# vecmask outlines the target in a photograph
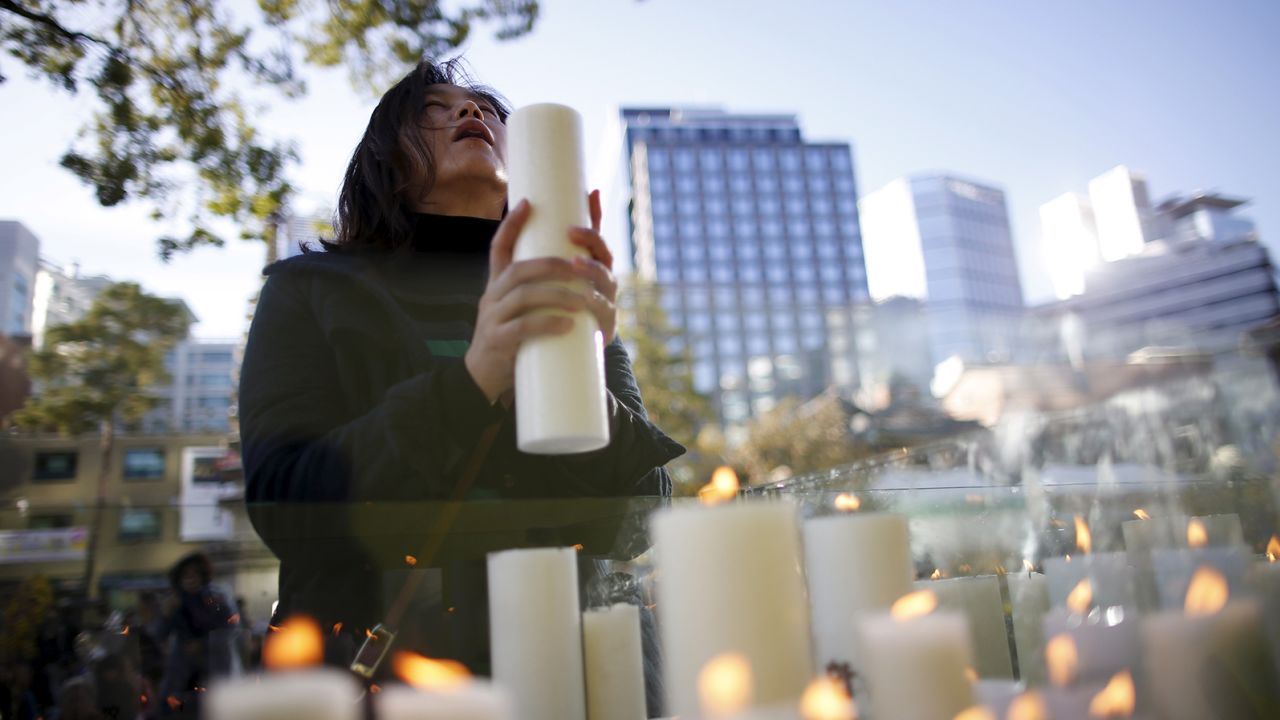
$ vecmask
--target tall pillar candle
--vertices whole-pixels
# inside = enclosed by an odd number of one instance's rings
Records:
[[[1152,563],[1152,551],[1159,549],[1181,548],[1186,546],[1186,536],[1187,516],[1170,516],[1148,517],[1141,519],[1129,520],[1122,523],[1122,530],[1129,562],[1134,569],[1135,594],[1139,608],[1145,611],[1156,609],[1161,606]]]
[[[838,669],[845,666],[861,675],[856,642],[858,616],[869,611],[887,611],[894,601],[912,590],[914,571],[911,559],[907,519],[904,515],[885,513],[835,515],[810,519],[804,523],[804,545],[809,593],[813,616],[813,629],[817,666],[819,670]]]
[[[531,339],[522,344],[517,355],[516,381],[517,443],[523,452],[550,454],[578,453],[603,448],[609,441],[603,356],[604,339],[593,315],[583,310],[572,314],[574,325],[568,334]],[[532,211],[515,246],[514,259],[520,261],[544,257],[570,258],[587,254],[568,240],[569,227],[589,225],[583,166],[581,117],[572,108],[554,104],[535,104],[518,109],[508,120],[508,202],[512,208],[522,200],[528,200]],[[583,281],[572,285],[585,290]]]
[[[657,610],[662,637],[668,713],[684,717],[698,715],[698,677],[704,666],[716,656],[732,652],[743,657],[751,668],[753,707],[797,701],[813,675],[813,658],[796,507],[791,503],[761,501],[709,507],[683,505],[656,513],[651,522],[657,572]]]
[[[579,612],[576,551],[572,548],[540,548],[502,551],[488,555],[488,583],[493,681],[508,693],[522,720],[585,720],[586,714],[581,619]]]
[[[1050,639],[1065,635],[1072,639],[1075,650],[1075,680],[1084,683],[1105,682],[1117,673],[1127,670],[1133,671],[1139,666],[1141,653],[1140,628],[1136,616],[1113,618],[1110,623],[1104,613],[1091,613],[1086,616],[1075,614],[1063,608],[1055,608],[1043,617],[1043,637]]]
[[[1042,685],[1046,677],[1043,655],[1044,636],[1042,630],[1042,619],[1050,608],[1047,580],[1043,574],[1028,572],[1005,575],[1009,593],[1019,679],[1027,688]]]
[[[1243,546],[1224,546],[1196,548],[1181,550],[1155,550],[1152,554],[1152,560],[1161,608],[1165,609],[1181,607],[1194,574],[1200,567],[1209,566],[1218,571],[1227,581],[1229,593],[1233,597],[1242,597],[1250,591],[1248,579],[1253,559],[1247,548]]]
[[[934,612],[923,616],[904,619],[895,617],[890,613],[865,614],[859,622],[860,646],[872,661],[866,664],[865,670],[872,717],[911,720],[949,720],[974,704],[975,696],[966,671],[973,663],[970,648],[970,636],[965,615],[955,612]]]
[[[1217,613],[1189,616],[1180,609],[1155,613],[1144,618],[1142,631],[1146,677],[1151,697],[1162,717],[1172,720],[1201,720],[1205,718],[1254,718],[1275,717],[1280,708],[1273,662],[1267,647],[1259,604],[1251,598],[1228,603]]]
[[[646,720],[645,693],[639,610],[637,606],[621,603],[605,608],[588,610],[583,615],[583,628],[588,720]]]
[[[290,720],[303,717],[316,720],[359,720],[363,715],[359,702],[359,689],[351,673],[333,668],[316,668],[271,672],[237,681],[215,682],[210,686],[201,715],[212,720]]]
[[[981,678],[1013,678],[1013,673],[1008,632],[998,578],[994,575],[918,581],[915,588],[935,592],[940,609],[962,612],[966,617],[971,636],[975,670]]]

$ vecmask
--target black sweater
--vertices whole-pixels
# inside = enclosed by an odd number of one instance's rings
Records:
[[[586,543],[587,555],[628,557],[640,549],[617,532],[629,498],[670,496],[670,480],[661,466],[685,450],[648,421],[624,346],[615,338],[605,350],[611,443],[603,450],[571,456],[535,456],[516,450],[513,411],[488,403],[461,359],[474,328],[478,300],[487,279],[488,246],[497,225],[493,220],[419,215],[412,251],[394,255],[366,253],[313,253],[272,264],[258,302],[242,364],[239,405],[247,501],[256,530],[281,561],[279,618],[297,613],[313,616],[327,629],[340,621],[354,640],[383,618],[403,578],[406,561],[444,569],[446,621],[473,626],[466,630],[433,628],[422,632],[466,637],[448,645],[476,643],[484,617],[483,589],[476,589],[476,574],[483,575],[484,552],[506,547]],[[472,462],[479,464],[460,513],[447,503]],[[441,638],[426,638],[437,653],[479,658],[488,648],[442,653]],[[486,431],[497,434],[488,449],[477,450]]]

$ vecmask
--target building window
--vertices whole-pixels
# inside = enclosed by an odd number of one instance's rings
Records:
[[[801,167],[801,159],[799,151],[795,149],[788,149],[780,152],[779,159],[779,163],[784,170],[799,170]]]
[[[692,150],[682,148],[676,150],[674,156],[674,165],[677,170],[682,171],[690,171],[694,169],[696,164],[694,154]]]
[[[208,364],[226,364],[231,363],[233,359],[231,351],[207,351],[201,353],[199,357],[200,362]]]
[[[123,509],[120,516],[118,538],[121,542],[143,542],[156,541],[160,539],[161,523],[160,511],[155,509]]]
[[[163,448],[128,448],[124,450],[122,464],[122,474],[125,480],[151,480],[163,478],[165,473],[165,453]]]
[[[667,150],[663,149],[651,148],[648,153],[648,164],[650,169],[666,169],[669,165],[669,154]]]
[[[75,480],[78,462],[78,453],[73,450],[69,451],[49,451],[36,453],[33,474],[33,480],[39,482]]]
[[[774,157],[772,152],[767,149],[756,149],[753,154],[753,164],[756,170],[766,170],[773,169],[774,165]]]
[[[704,170],[711,169],[719,169],[721,165],[721,151],[713,148],[709,148],[701,150],[701,165]]]
[[[826,168],[826,154],[823,148],[810,148],[806,150],[806,164],[809,170],[817,170]]]
[[[682,196],[687,197],[693,196],[697,193],[699,186],[697,179],[691,175],[685,175],[676,179],[676,187],[678,191]]]

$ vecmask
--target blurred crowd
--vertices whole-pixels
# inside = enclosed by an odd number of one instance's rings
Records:
[[[243,602],[212,583],[213,569],[207,556],[195,552],[179,561],[170,571],[167,591],[139,593],[136,605],[126,610],[112,610],[101,603],[65,604],[51,608],[39,627],[33,656],[0,658],[0,717],[4,720],[150,720],[154,718],[197,718],[201,697],[211,678],[234,677],[259,664],[266,620],[258,624],[243,614]],[[0,617],[0,632],[5,628],[6,618]]]

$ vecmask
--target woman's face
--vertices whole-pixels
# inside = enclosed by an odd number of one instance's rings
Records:
[[[433,85],[426,91],[420,124],[424,139],[435,161],[435,179],[423,203],[436,209],[463,198],[501,203],[505,202],[506,184],[506,127],[499,117],[493,104],[474,92],[455,85]]]

